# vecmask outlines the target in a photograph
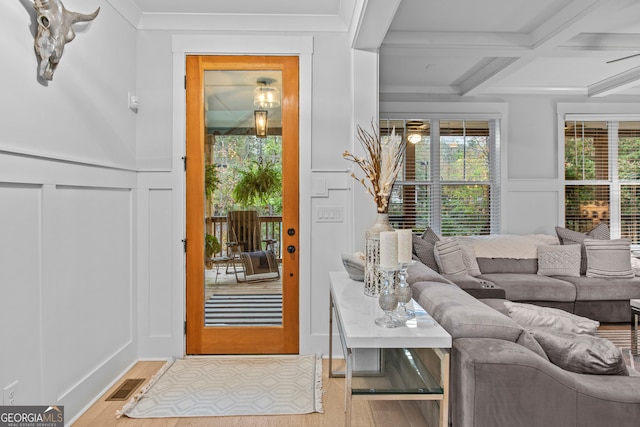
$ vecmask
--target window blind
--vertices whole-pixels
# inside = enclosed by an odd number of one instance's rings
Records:
[[[635,244],[640,243],[640,209],[639,205],[640,187],[640,120],[619,120],[614,117],[597,117],[604,120],[580,121],[577,116],[566,115],[569,119],[564,123],[565,145],[565,226],[576,231],[587,232],[601,222],[608,223],[613,238],[621,237],[628,238]]]
[[[381,135],[390,133],[394,130],[405,138],[406,148],[404,167],[394,186],[389,212],[392,225],[396,228],[412,228],[418,233],[429,227],[444,235],[481,234],[498,233],[500,205],[499,198],[499,120],[444,120],[414,120],[396,119],[381,121]]]

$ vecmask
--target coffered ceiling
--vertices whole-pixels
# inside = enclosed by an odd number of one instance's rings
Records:
[[[180,0],[108,0],[139,29],[150,29],[243,31],[247,30],[272,31],[276,28],[299,32],[346,31],[353,35],[353,47],[360,49],[380,49],[380,90],[382,94],[414,94],[434,96],[484,96],[514,94],[570,94],[603,97],[614,95],[640,95],[640,56],[615,60],[640,53],[640,0],[270,0]]]

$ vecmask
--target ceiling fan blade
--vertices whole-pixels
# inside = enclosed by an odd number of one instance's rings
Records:
[[[607,64],[616,62],[624,60],[638,56],[640,56],[640,53],[636,53],[636,54],[631,55],[608,61],[606,62]]]

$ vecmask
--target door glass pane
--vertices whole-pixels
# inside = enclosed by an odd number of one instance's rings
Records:
[[[205,223],[205,325],[215,327],[234,326],[282,326],[282,283],[280,274],[282,230],[282,118],[281,111],[282,71],[205,71],[204,83],[205,153],[205,211],[203,215]]]

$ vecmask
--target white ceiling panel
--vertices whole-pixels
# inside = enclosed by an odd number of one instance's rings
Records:
[[[391,31],[404,31],[489,32],[529,32],[573,0],[483,0],[479,1],[465,0],[403,0],[399,7],[394,20],[390,28]]]
[[[354,31],[353,47],[365,49],[380,49],[380,93],[453,94],[463,96],[503,93],[541,93],[566,92],[593,96],[626,95],[638,96],[640,83],[640,56],[608,64],[612,60],[640,53],[640,0],[393,0],[370,0],[363,2],[356,0],[179,0],[107,0],[120,9],[124,16],[129,8],[140,12],[129,21],[141,29],[242,31],[319,32]],[[355,30],[348,27],[353,23],[359,27]],[[376,29],[373,34],[362,29]]]

